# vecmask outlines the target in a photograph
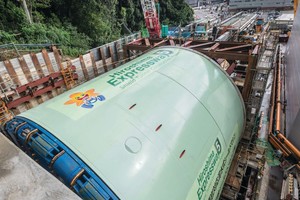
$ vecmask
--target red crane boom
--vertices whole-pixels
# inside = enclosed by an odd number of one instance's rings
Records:
[[[155,38],[159,38],[161,35],[161,29],[158,15],[155,5],[154,0],[141,0],[141,3],[144,15],[146,26],[148,30],[150,37]]]

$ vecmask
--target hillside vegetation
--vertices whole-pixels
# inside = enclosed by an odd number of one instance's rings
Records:
[[[64,54],[75,56],[89,49],[117,39],[123,35],[138,31],[144,26],[144,20],[140,0],[45,0],[2,0],[0,3],[0,44],[15,43],[24,44],[28,43],[32,44],[47,43],[60,44]],[[186,4],[184,0],[165,0],[160,2],[160,21],[165,24],[172,25],[183,25],[192,20],[193,13],[191,8]]]

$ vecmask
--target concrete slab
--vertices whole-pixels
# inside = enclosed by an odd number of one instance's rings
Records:
[[[280,15],[276,20],[277,22],[282,21],[293,21],[294,19],[294,14],[292,13],[287,13]]]
[[[79,197],[53,176],[35,162],[6,138],[1,132],[0,135],[0,200],[18,200],[22,199],[31,200],[51,200],[55,199],[74,200],[80,199]]]
[[[279,167],[270,167],[270,174],[269,178],[268,193],[267,200],[280,200],[280,195],[282,186],[283,176],[283,172],[281,168]]]

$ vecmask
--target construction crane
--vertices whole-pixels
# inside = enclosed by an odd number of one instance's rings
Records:
[[[146,26],[148,30],[149,34],[151,38],[159,38],[161,35],[161,30],[158,13],[155,6],[155,2],[158,2],[158,0],[156,0],[154,3],[154,0],[141,0],[141,3],[144,15]]]

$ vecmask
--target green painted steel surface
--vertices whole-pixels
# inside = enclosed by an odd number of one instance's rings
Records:
[[[239,93],[233,83],[214,61],[196,52],[178,47],[163,47],[151,51],[122,66],[69,91],[35,108],[21,114],[21,116],[28,118],[42,126],[68,146],[103,179],[112,190],[122,199],[138,200],[169,199],[217,199],[220,193],[237,144],[244,127],[244,105]]]
[[[168,36],[168,25],[162,25],[162,37],[164,38]]]

